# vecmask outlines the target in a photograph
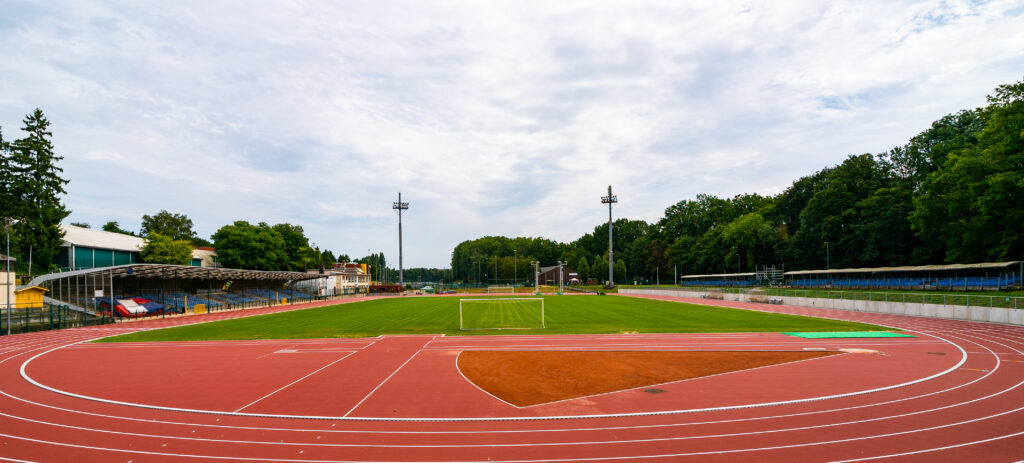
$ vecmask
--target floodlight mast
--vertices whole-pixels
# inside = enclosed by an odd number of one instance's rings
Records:
[[[401,220],[403,211],[409,208],[409,202],[402,202],[401,197],[401,193],[399,192],[397,202],[393,202],[393,209],[398,211],[399,219],[399,282],[402,289],[404,292],[404,274],[403,265],[402,242],[402,222]]]
[[[612,205],[618,202],[617,196],[612,194],[612,186],[608,185],[608,195],[601,197],[602,204],[608,204],[609,212],[608,227],[609,238],[608,236],[609,246],[609,256],[608,261],[609,269],[608,287],[614,287],[613,264],[613,249],[612,226]]]

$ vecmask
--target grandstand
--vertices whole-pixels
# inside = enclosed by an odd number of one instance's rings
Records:
[[[1011,262],[893,267],[790,271],[782,273],[785,285],[794,288],[821,289],[911,290],[974,291],[1020,290],[1024,276],[1024,261]],[[763,275],[752,273],[735,273],[710,275],[687,275],[680,278],[680,286],[707,287],[751,287],[763,283]]]
[[[859,289],[935,290],[958,291],[985,290],[1007,290],[1020,289],[1024,275],[1024,263],[1017,261],[1010,262],[915,266],[876,268],[813,270],[785,272],[786,284],[796,288]]]
[[[66,307],[74,311],[98,316],[101,303],[109,307],[113,300],[140,298],[162,304],[166,309],[160,314],[235,309],[314,299],[316,295],[296,289],[297,283],[323,277],[319,275],[297,272],[262,271],[158,264],[132,264],[100,268],[91,268],[45,275],[34,278],[30,285],[43,287],[49,291],[45,300],[47,304]]]
[[[679,285],[684,286],[691,286],[706,287],[710,286],[721,287],[737,287],[754,286],[756,283],[756,277],[755,273],[733,273],[731,274],[693,275],[685,275],[679,278]]]

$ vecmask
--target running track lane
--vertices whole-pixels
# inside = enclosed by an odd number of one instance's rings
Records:
[[[400,421],[383,422],[277,419],[174,412],[113,405],[56,394],[28,384],[17,374],[19,364],[37,354],[65,344],[156,325],[148,322],[10,336],[0,339],[0,458],[16,461],[449,461],[866,461],[882,459],[900,461],[1012,461],[1024,458],[1024,330],[1020,327],[891,315],[716,301],[717,305],[884,324],[947,339],[967,351],[966,362],[954,372],[917,385],[877,393],[805,403],[736,410],[671,415],[531,421],[418,422]],[[181,318],[161,321],[165,325],[187,321]],[[708,304],[708,300],[677,300]],[[220,313],[219,318],[239,315]]]

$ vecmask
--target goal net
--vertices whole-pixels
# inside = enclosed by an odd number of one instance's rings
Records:
[[[487,298],[485,299],[460,299],[459,308],[460,330],[517,329],[532,329],[545,328],[544,303],[544,298]]]
[[[513,293],[514,295],[515,289],[513,286],[510,286],[504,285],[506,286],[488,286],[487,293]]]

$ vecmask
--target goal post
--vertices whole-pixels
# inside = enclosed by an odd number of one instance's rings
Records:
[[[506,285],[496,285],[492,286],[487,286],[487,294],[498,293],[510,293],[515,294],[515,287]]]
[[[460,330],[518,329],[522,330],[546,328],[543,298],[482,298],[478,299],[459,299],[459,316]]]

